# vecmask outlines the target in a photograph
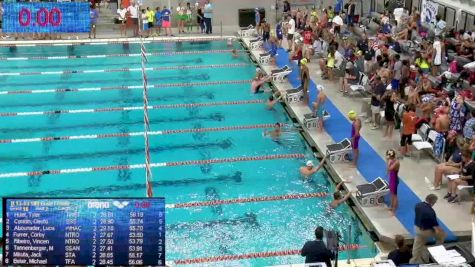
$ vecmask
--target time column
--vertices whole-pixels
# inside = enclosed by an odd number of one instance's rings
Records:
[[[128,265],[143,265],[144,263],[143,257],[144,241],[144,213],[140,211],[131,211],[129,214],[129,231],[128,244],[129,242],[128,251]]]

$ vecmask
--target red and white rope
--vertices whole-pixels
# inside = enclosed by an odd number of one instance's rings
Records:
[[[131,68],[109,69],[104,69],[82,70],[65,70],[55,71],[33,72],[4,72],[0,73],[0,76],[18,76],[41,75],[53,75],[76,74],[104,73],[121,72],[133,72],[145,70],[148,71],[176,70],[200,69],[213,68],[221,68],[242,67],[251,66],[250,64],[244,63],[232,63],[228,64],[222,64],[200,65],[171,66],[157,67],[151,67],[145,68],[144,66],[141,68]],[[142,54],[142,58],[147,55]]]
[[[224,255],[218,256],[187,259],[174,260],[170,262],[177,265],[184,265],[206,263],[214,262],[231,261],[249,259],[262,258],[299,255],[301,254],[301,250],[297,249],[291,250],[271,251],[261,252],[257,252],[244,254],[230,255]],[[367,247],[359,244],[350,244],[348,245],[344,245],[340,246],[339,251],[343,251],[356,250],[361,249]]]
[[[56,93],[81,92],[103,91],[118,90],[126,90],[143,89],[143,85],[133,85],[129,86],[117,86],[103,87],[81,88],[48,89],[28,90],[20,90],[0,91],[0,95],[13,94],[33,94]],[[183,87],[194,86],[224,85],[233,84],[240,84],[251,83],[253,80],[230,80],[228,81],[221,81],[201,82],[179,83],[157,84],[149,85],[148,89],[153,88]]]
[[[16,61],[39,60],[54,60],[77,59],[87,59],[100,58],[123,57],[140,57],[142,54],[134,53],[118,53],[114,54],[108,54],[88,55],[66,56],[42,56],[20,57],[0,57],[0,61]],[[156,52],[149,52],[145,54],[148,56],[162,56],[185,55],[208,54],[216,54],[229,53],[234,50],[228,49],[223,49],[221,50],[209,50],[199,51],[201,50],[190,51]],[[237,50],[238,53],[245,53],[245,50]]]
[[[65,110],[43,111],[12,112],[0,113],[0,117],[28,116],[46,115],[59,114],[69,114],[92,113],[115,112],[144,110],[144,106],[131,106],[129,107],[101,108],[93,109],[87,109]],[[147,110],[160,109],[189,108],[187,107],[208,107],[212,106],[233,105],[261,104],[265,102],[264,100],[242,100],[238,101],[231,101],[213,102],[197,103],[175,104],[167,104],[159,105],[147,106]]]
[[[285,200],[305,199],[310,198],[317,198],[324,197],[329,194],[325,192],[317,192],[315,193],[307,193],[291,194],[275,196],[252,197],[246,198],[240,198],[221,200],[206,201],[196,202],[180,203],[172,204],[166,204],[166,208],[188,208],[193,207],[214,206],[219,205],[238,204],[242,203],[263,202]]]
[[[94,134],[90,134],[70,136],[45,137],[31,138],[5,139],[0,139],[0,144],[5,143],[20,143],[43,142],[59,141],[68,140],[100,139],[111,138],[130,137],[143,136],[145,132],[122,132],[120,133]],[[274,126],[274,124],[258,124],[254,125],[230,126],[202,128],[178,129],[176,130],[149,131],[148,134],[150,136],[158,135],[181,134],[186,133],[207,132],[211,132],[228,131],[237,130],[256,129],[269,128]]]
[[[153,177],[151,167],[151,163],[150,146],[148,133],[150,130],[150,124],[148,110],[148,94],[147,90],[148,83],[146,71],[146,63],[148,63],[148,60],[146,51],[145,46],[143,42],[143,38],[141,36],[141,64],[142,68],[143,88],[143,101],[144,123],[144,135],[143,133],[145,144],[145,170],[146,176],[145,174],[146,184],[146,197],[153,197],[153,188],[151,183]]]
[[[235,162],[257,161],[266,160],[289,159],[301,159],[306,156],[303,154],[293,153],[295,154],[281,154],[260,156],[246,157],[222,158],[217,159],[199,160],[178,161],[155,163],[150,163],[151,168],[180,166],[187,166],[207,164],[215,164]],[[56,175],[60,174],[83,173],[89,173],[93,172],[135,169],[142,169],[146,167],[145,164],[133,164],[131,165],[117,165],[93,167],[89,167],[66,169],[49,170],[24,172],[0,173],[0,178],[6,178],[23,177],[43,175]]]

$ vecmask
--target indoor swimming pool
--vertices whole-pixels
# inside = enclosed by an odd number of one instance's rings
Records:
[[[314,228],[319,225],[340,231],[343,241],[361,247],[340,254],[340,258],[367,258],[376,255],[374,243],[349,206],[343,205],[333,212],[327,208],[335,187],[323,169],[309,181],[301,180],[298,170],[308,160],[318,161],[281,105],[276,105],[273,111],[264,107],[270,93],[252,94],[249,81],[255,76],[256,67],[238,41],[230,46],[224,41],[147,43],[148,62],[147,67],[150,128],[150,149],[153,166],[153,193],[166,199],[168,205],[166,217],[166,259],[172,261],[230,255],[283,251],[300,249],[306,241],[314,238]],[[145,190],[142,79],[139,43],[119,44],[0,47],[0,196],[35,197],[145,197]],[[220,262],[207,262],[205,266],[263,266],[304,262],[300,255],[291,255]],[[283,137],[277,142],[262,134],[276,122],[285,123]],[[185,205],[194,202],[201,202],[234,199],[221,205]],[[290,198],[303,193],[318,193],[305,198]],[[240,57],[232,58],[231,49],[236,49]],[[257,201],[261,197],[270,197],[265,201]],[[347,237],[351,226],[351,240]]]

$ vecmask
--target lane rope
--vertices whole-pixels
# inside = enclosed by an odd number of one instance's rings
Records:
[[[34,72],[6,72],[0,73],[0,76],[19,76],[42,75],[53,75],[76,74],[104,73],[123,72],[138,72],[143,70],[139,67],[137,68],[130,68],[108,69],[84,70],[66,70],[56,71]],[[156,67],[149,67],[145,68],[145,71],[152,71],[175,70],[203,69],[210,68],[223,68],[242,67],[251,66],[251,64],[243,63],[232,63],[230,64],[222,64],[200,65],[172,66]]]
[[[261,252],[257,252],[244,254],[230,255],[226,255],[207,257],[188,259],[173,260],[172,263],[179,265],[185,265],[194,264],[215,262],[230,261],[248,259],[263,258],[283,256],[287,256],[300,255],[302,250],[298,249],[294,249],[292,250],[271,251]],[[367,247],[359,244],[349,244],[347,245],[343,245],[339,247],[339,251],[358,250]]]
[[[113,112],[128,111],[139,111],[144,110],[144,106],[131,106],[127,107],[104,108],[88,109],[64,110],[42,111],[13,112],[0,113],[0,117],[30,116],[48,115],[57,114],[70,114],[93,113]],[[238,101],[233,101],[211,102],[202,103],[168,104],[148,106],[147,107],[148,110],[165,109],[186,108],[193,107],[208,107],[212,106],[235,105],[242,105],[257,104],[261,104],[265,102],[264,100],[242,100]]]
[[[305,157],[305,154],[295,153],[291,154],[281,154],[260,156],[244,157],[222,158],[217,159],[199,160],[177,161],[172,162],[150,163],[151,168],[181,166],[186,166],[208,164],[230,163],[233,162],[259,161],[264,160],[289,159],[301,159]],[[67,169],[47,170],[40,171],[22,172],[0,173],[0,178],[26,177],[30,176],[53,175],[63,174],[80,173],[85,173],[105,171],[120,170],[141,169],[145,168],[145,164],[133,164],[131,165],[117,165],[93,167],[88,167]]]
[[[210,206],[223,205],[244,203],[257,202],[263,202],[283,200],[291,200],[313,198],[319,198],[324,197],[329,194],[325,192],[317,192],[315,193],[307,193],[291,194],[275,196],[252,197],[244,198],[239,198],[222,200],[218,200],[197,202],[193,202],[172,204],[166,204],[166,208],[182,208],[199,207]]]
[[[43,142],[71,140],[98,139],[112,138],[125,137],[130,137],[143,136],[144,132],[124,132],[119,133],[97,134],[90,134],[70,136],[55,136],[36,138],[3,139],[0,139],[0,144],[5,143],[20,143]],[[254,125],[232,126],[215,127],[205,128],[197,128],[183,129],[173,130],[151,131],[147,132],[150,136],[155,135],[183,134],[186,133],[211,132],[229,131],[236,130],[257,129],[270,128],[274,126],[274,124],[258,124]]]
[[[118,53],[114,54],[109,54],[87,55],[65,56],[42,56],[20,57],[0,57],[0,61],[16,61],[39,60],[53,60],[76,59],[87,59],[100,58],[123,57],[138,57],[142,55],[139,53]],[[207,54],[214,54],[229,53],[233,51],[232,49],[223,49],[219,50],[207,50],[199,51],[201,50],[191,51],[157,52],[150,52],[146,53],[146,56],[163,56],[184,55]],[[236,50],[237,53],[248,53],[244,50]]]
[[[42,41],[17,41],[17,43],[10,43],[4,42],[0,43],[0,47],[25,47],[48,46],[74,46],[97,45],[120,44],[139,44],[141,43],[140,39],[136,38],[131,38],[128,40],[115,39],[93,40],[69,40],[66,42],[58,42],[58,40],[54,40],[54,42]],[[235,36],[201,36],[197,37],[153,37],[143,43],[168,43],[187,42],[196,43],[210,41],[226,40],[230,38],[235,39]]]
[[[0,95],[13,94],[34,94],[57,93],[82,92],[104,91],[119,90],[134,90],[143,89],[143,85],[133,85],[129,86],[118,86],[102,87],[80,88],[46,89],[24,90],[18,90],[0,91]],[[223,81],[201,82],[179,83],[157,84],[149,85],[148,89],[153,88],[185,87],[198,86],[218,85],[241,84],[251,83],[253,80],[231,80],[227,81]]]

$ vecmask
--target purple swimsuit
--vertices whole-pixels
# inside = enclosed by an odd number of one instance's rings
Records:
[[[399,183],[398,174],[398,170],[390,170],[389,173],[389,188],[391,193],[395,195],[397,195],[398,183]],[[392,165],[394,161],[390,161],[389,165]]]
[[[356,135],[356,129],[355,131],[354,121],[352,124],[351,134],[352,142],[352,148],[354,149],[358,149],[359,143],[360,135]]]

